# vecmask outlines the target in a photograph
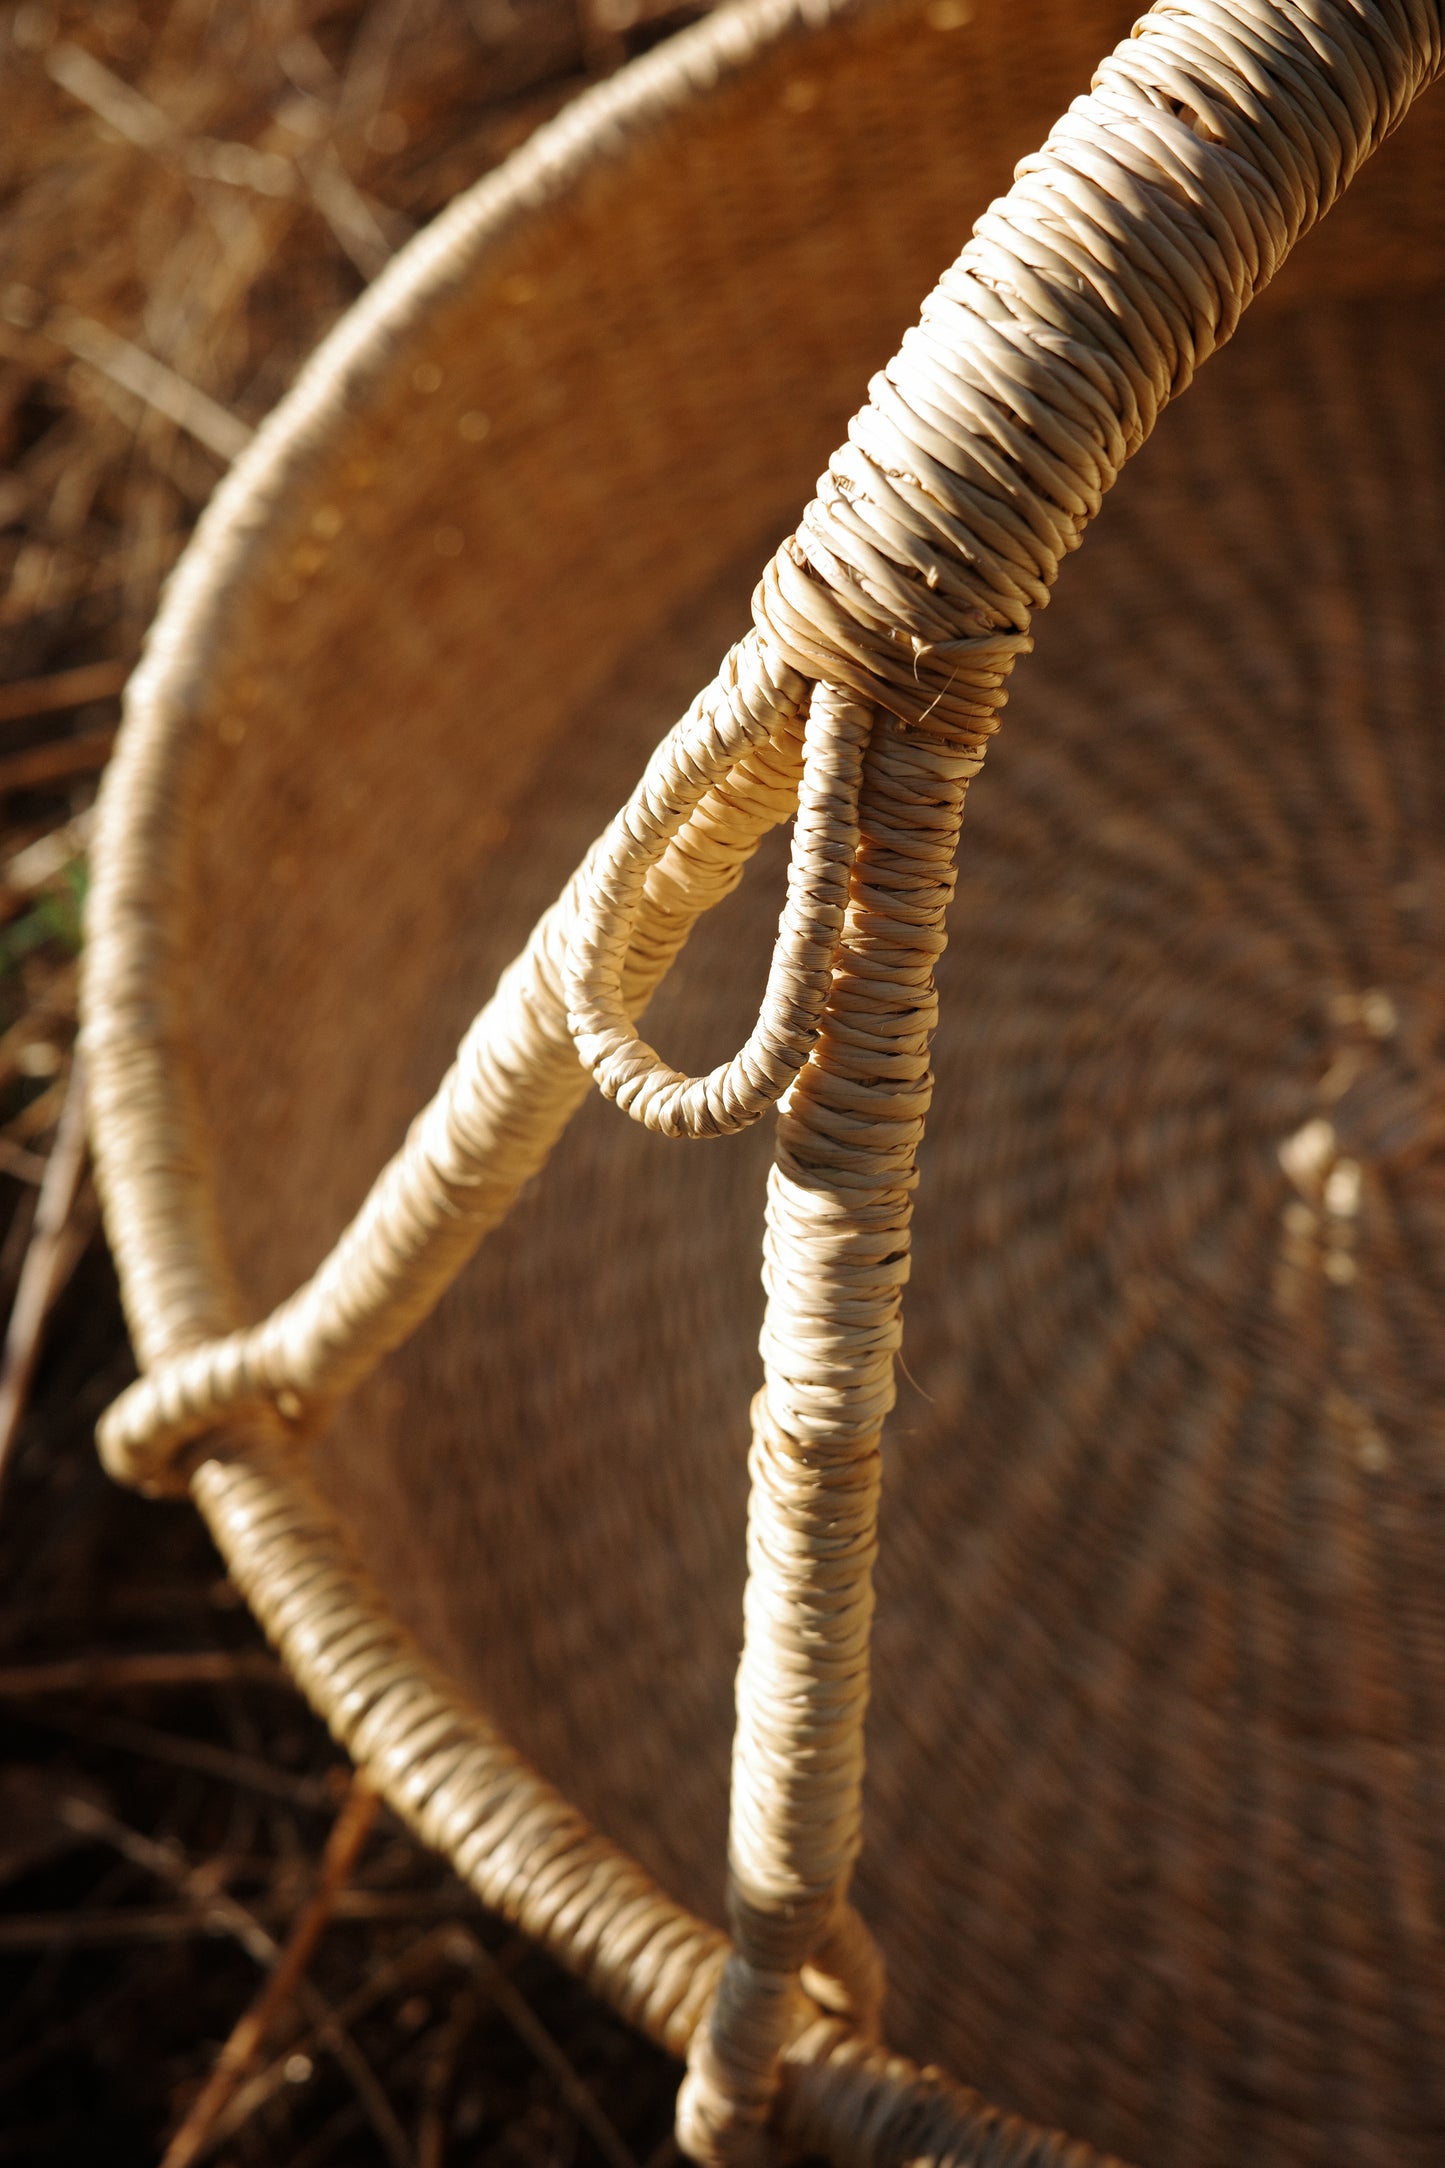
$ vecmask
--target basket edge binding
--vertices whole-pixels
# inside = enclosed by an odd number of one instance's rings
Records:
[[[1439,8],[1178,0],[1147,16],[985,219],[863,410],[796,535],[764,576],[753,653],[774,698],[775,749],[797,725],[799,680],[830,686],[882,712],[873,736],[972,771],[995,724],[1007,670],[1066,552],[1164,403],[1233,329],[1241,310],[1440,64]],[[929,2093],[948,2129],[930,2123],[923,2079],[810,2012],[792,1990],[818,1921],[790,1940],[778,1923],[803,1893],[823,1915],[842,1901],[857,1809],[871,1553],[865,1525],[845,1625],[861,1646],[829,1801],[795,1784],[759,1789],[756,1752],[779,1746],[767,1707],[778,1651],[744,1652],[739,1737],[756,1736],[735,1767],[735,1948],[708,2020],[693,2027],[694,2066],[683,2114],[692,2151],[744,2159],[773,2127],[812,2138],[822,2116],[836,2158],[890,2158],[889,2145],[1011,2159],[996,2120],[984,2131],[965,2095]],[[402,1801],[413,1731],[386,1699],[408,1694],[404,1673],[372,1663],[372,1714],[359,1729],[334,1698],[331,1720]],[[303,1479],[265,1448],[252,1466],[205,1460],[192,1487],[239,1560],[256,1512],[225,1486],[270,1477],[273,1498]],[[870,1451],[889,1396],[901,1274],[877,1294],[875,1344],[858,1373],[871,1411],[847,1442]],[[208,1423],[246,1380],[233,1352],[229,1369],[172,1368],[170,1412]],[[786,1400],[797,1367],[769,1359],[770,1442],[796,1474],[809,1425]],[[540,1934],[586,1970],[586,1944],[571,1936],[576,1878],[567,1873]],[[754,1512],[774,1513],[805,1545],[816,1536],[817,1496],[790,1522],[791,1502],[760,1478]],[[795,2075],[805,2041],[831,2072],[866,2070],[844,2115],[841,2084]],[[921,1107],[909,1115],[894,1231],[906,1252],[907,1200]],[[168,1414],[159,1379],[132,1404],[135,1438]],[[953,881],[948,836],[926,869],[940,915]],[[485,1860],[508,1883],[503,1910],[522,1902],[500,1836]],[[822,1808],[829,1835],[820,1871],[806,1825]],[[1019,2128],[1019,2146],[1044,2159],[1064,2145]],[[685,767],[696,742],[683,727],[674,749]],[[903,2089],[880,2106],[885,2067]],[[796,1776],[799,1738],[780,1742]],[[803,1683],[815,1701],[825,1698],[817,1671]]]

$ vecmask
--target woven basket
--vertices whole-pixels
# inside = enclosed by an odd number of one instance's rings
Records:
[[[189,1487],[285,1661],[375,1785],[475,1886],[686,2062],[678,2130],[704,2163],[812,2148],[845,2163],[1057,2161],[1438,2163],[1445,2138],[1445,1337],[1445,1137],[1437,1083],[1445,1018],[1445,115],[1428,98],[1133,466],[1039,628],[953,872],[959,819],[1034,613],[1125,460],[1441,64],[1440,0],[1164,0],[1088,82],[1130,15],[1112,0],[944,0],[883,6],[748,0],[593,90],[418,239],[338,328],[219,493],[174,581],[131,694],[98,842],[86,999],[97,1159],[144,1375],[102,1426],[108,1465],[151,1489]],[[916,1154],[933,1091],[892,1416]],[[848,422],[972,220],[976,235]]]

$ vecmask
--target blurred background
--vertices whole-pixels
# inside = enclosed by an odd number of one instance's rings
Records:
[[[658,2168],[670,2159],[671,2070],[475,1902],[365,1794],[271,1660],[190,1507],[147,1505],[110,1487],[94,1459],[93,1422],[133,1371],[84,1156],[83,1082],[73,1058],[90,818],[128,677],[166,577],[215,484],[320,337],[411,234],[580,90],[704,10],[660,0],[32,0],[0,10],[0,1313],[7,1321],[0,1370],[0,2162],[355,2164],[529,2163],[538,2168]]]

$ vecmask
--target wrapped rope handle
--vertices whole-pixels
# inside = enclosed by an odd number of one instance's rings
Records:
[[[726,775],[730,755],[721,743],[701,749],[678,736],[664,741],[633,796],[602,839],[591,871],[565,967],[569,1024],[581,1062],[604,1095],[645,1126],[671,1138],[732,1134],[756,1121],[790,1084],[813,1050],[830,986],[858,835],[857,807],[862,755],[870,724],[867,716],[814,698],[810,705],[785,904],[759,1018],[740,1052],[704,1076],[690,1077],[668,1066],[642,1038],[628,1013],[622,983],[643,899],[645,881],[708,787]]]
[[[101,1444],[113,1471],[155,1485],[178,1481],[219,1424],[303,1425],[347,1390],[425,1314],[548,1151],[586,1086],[587,1070],[638,1119],[675,1136],[739,1128],[786,1092],[764,1250],[769,1299],[754,1438],[748,1581],[730,1838],[732,1948],[690,2042],[678,2136],[695,2160],[739,2168],[771,2154],[809,1968],[860,2034],[876,2012],[878,1983],[845,1890],[859,1840],[880,1429],[891,1402],[917,1147],[928,1102],[933,959],[940,948],[964,793],[992,734],[1030,619],[1128,456],[1442,64],[1442,0],[1159,0],[982,219],[854,421],[794,536],[771,562],[755,600],[755,625],[478,1018],[446,1083],[318,1274],[261,1326],[166,1356],[104,1418]],[[802,806],[779,945],[758,1026],[740,1055],[707,1078],[682,1078],[641,1041],[630,1023],[702,911],[725,894],[763,833],[789,812],[802,774]]]

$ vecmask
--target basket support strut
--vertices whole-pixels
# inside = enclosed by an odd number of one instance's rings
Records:
[[[755,1399],[745,1641],[738,1682],[730,1841],[730,1902],[734,1947],[708,2022],[699,2028],[679,2105],[679,2142],[695,2160],[752,2160],[765,2148],[780,2052],[797,2021],[801,1976],[866,2030],[876,2024],[883,1980],[866,1932],[845,1901],[859,1842],[882,1424],[892,1404],[917,1155],[932,1088],[928,1051],[937,1013],[933,968],[942,949],[966,784],[979,765],[978,751],[876,714],[862,772],[858,846],[835,975],[815,1050],[782,1104],[769,1190],[765,1258],[764,1386]],[[855,696],[821,685],[812,697],[839,709],[867,718]]]

